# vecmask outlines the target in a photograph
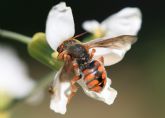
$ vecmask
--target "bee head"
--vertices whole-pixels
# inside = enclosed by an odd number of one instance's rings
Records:
[[[59,53],[63,52],[63,51],[68,49],[68,48],[76,43],[77,43],[77,41],[72,39],[71,39],[64,41],[57,49],[57,50]]]

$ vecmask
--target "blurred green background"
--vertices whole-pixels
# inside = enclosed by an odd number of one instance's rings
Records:
[[[141,31],[139,33],[139,40],[126,55],[122,62],[108,68],[108,72],[113,82],[112,87],[118,91],[118,95],[113,105],[109,106],[101,102],[92,99],[86,96],[80,88],[79,91],[68,106],[68,112],[63,116],[52,112],[49,108],[49,101],[50,97],[46,89],[45,92],[45,97],[41,104],[34,106],[29,105],[25,103],[20,103],[12,109],[13,114],[13,118],[57,118],[55,117],[61,118],[65,117],[70,118],[98,118],[102,117],[107,118],[109,117],[114,118],[164,118],[165,116],[165,68],[165,31],[165,16],[164,14],[165,8],[162,1],[157,1],[121,0],[103,0],[99,1],[93,0],[66,0],[67,4],[72,7],[76,26],[76,34],[82,33],[81,23],[86,20],[91,19],[96,19],[101,21],[113,13],[114,13],[127,6],[133,6],[138,7],[141,9],[143,16],[143,22]],[[45,23],[48,12],[53,5],[59,2],[58,0],[0,0],[0,28],[9,30],[31,36],[36,32],[43,31],[45,30]],[[19,55],[27,64],[32,78],[38,79],[51,71],[51,70],[30,57],[27,52],[26,45],[6,39],[1,38],[0,43],[11,45],[13,47],[18,51]]]

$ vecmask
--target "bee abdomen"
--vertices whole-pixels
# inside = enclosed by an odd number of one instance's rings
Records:
[[[96,92],[100,92],[104,87],[106,83],[106,72],[104,67],[101,63],[96,60],[93,61],[95,62],[91,62],[93,66],[91,66],[83,71],[84,75],[84,80],[89,90],[95,91]]]

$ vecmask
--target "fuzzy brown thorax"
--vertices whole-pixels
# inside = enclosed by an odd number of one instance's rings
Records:
[[[58,47],[57,51],[60,53],[64,52],[62,51],[67,51],[67,53],[72,59],[76,59],[77,62],[80,68],[82,67],[83,68],[82,66],[85,66],[90,60],[89,51],[82,43],[75,39],[70,39],[65,41]]]

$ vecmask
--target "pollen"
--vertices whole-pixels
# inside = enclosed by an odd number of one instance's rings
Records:
[[[94,36],[97,38],[103,37],[105,34],[105,33],[101,28],[97,28],[95,31]]]
[[[52,53],[52,57],[55,59],[57,59],[57,58],[59,54],[56,50],[55,52]]]

